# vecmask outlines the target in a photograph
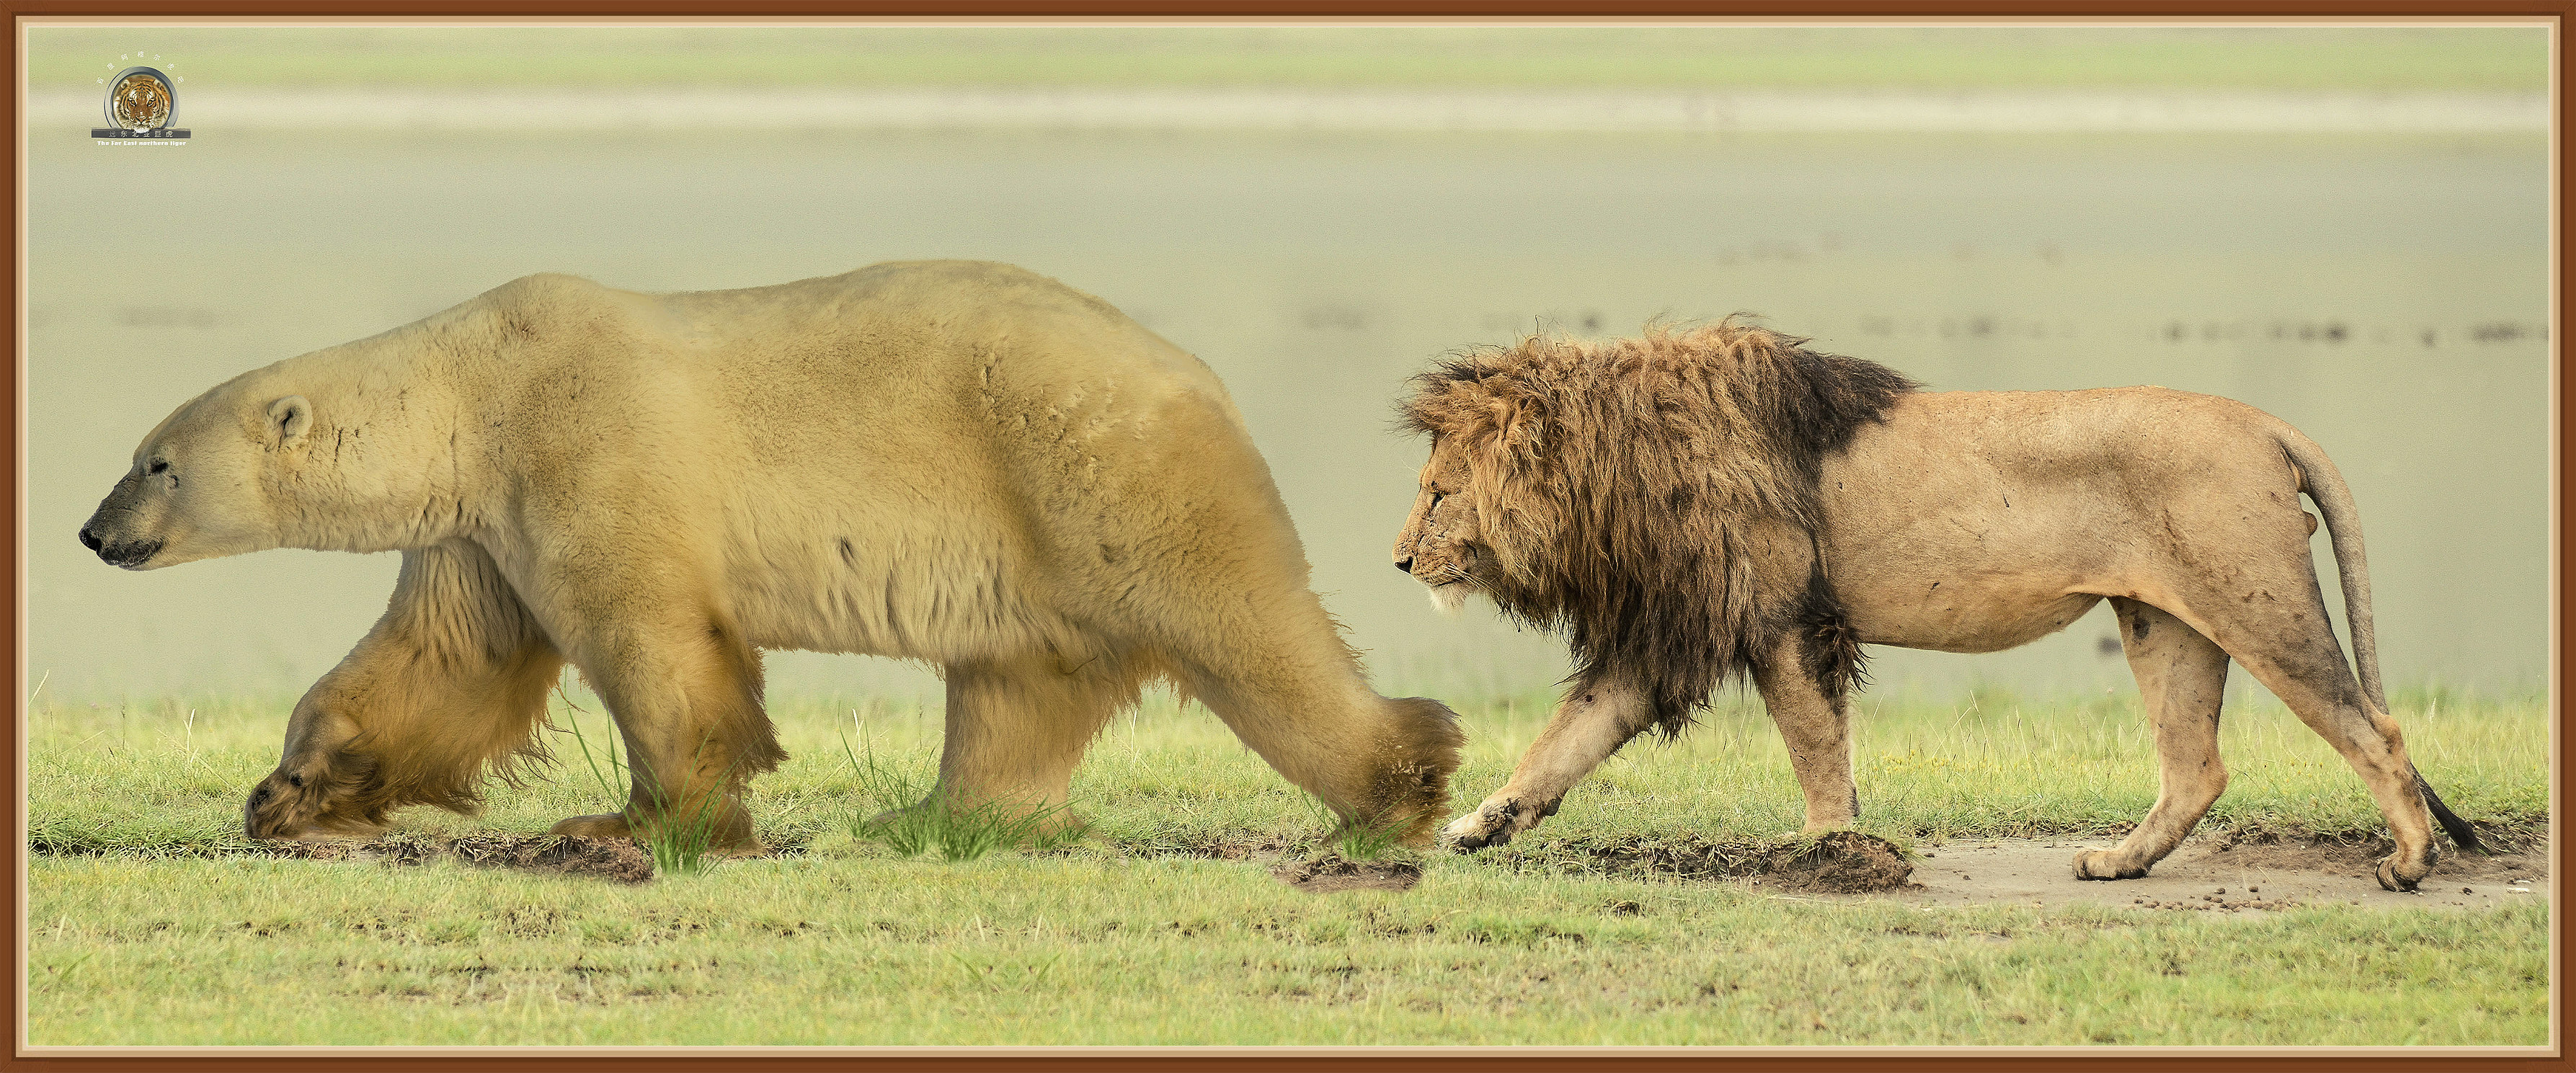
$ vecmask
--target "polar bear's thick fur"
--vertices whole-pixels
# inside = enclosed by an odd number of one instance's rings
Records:
[[[409,803],[471,809],[488,771],[506,776],[529,751],[546,692],[569,660],[615,716],[637,775],[624,812],[563,820],[556,832],[601,835],[714,809],[722,845],[754,844],[740,788],[784,759],[762,707],[760,650],[785,648],[917,658],[946,668],[946,738],[934,803],[1058,805],[1088,740],[1151,679],[1167,678],[1208,706],[1282,774],[1352,820],[1393,826],[1419,845],[1441,810],[1459,739],[1450,711],[1433,701],[1376,696],[1308,583],[1309,568],[1268,470],[1211,370],[1099,300],[1018,268],[979,262],[914,262],[764,288],[645,296],[561,275],[528,276],[409,326],[248,372],[185,404],[149,434],[81,538],[110,563],[140,570],[275,547],[404,553],[397,589],[375,629],[294,708],[280,766],[253,791],[244,814],[251,837],[370,832]]]

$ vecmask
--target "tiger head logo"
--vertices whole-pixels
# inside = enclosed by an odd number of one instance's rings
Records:
[[[120,73],[112,80],[106,102],[107,120],[115,127],[138,132],[158,129],[168,125],[175,109],[175,94],[172,82],[161,72],[149,67],[134,67]]]

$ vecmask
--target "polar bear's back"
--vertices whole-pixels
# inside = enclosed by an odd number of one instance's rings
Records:
[[[1044,276],[1005,264],[967,260],[883,263],[840,275],[759,288],[660,295],[650,300],[667,315],[657,327],[689,350],[719,349],[732,377],[754,377],[792,391],[835,391],[835,382],[874,382],[882,376],[952,387],[970,380],[981,385],[997,375],[1021,381],[1140,376],[1222,396],[1222,388],[1203,364],[1142,328],[1109,304]]]
[[[1097,299],[1022,268],[979,262],[900,262],[770,287],[657,295],[626,294],[558,277],[557,312],[542,321],[585,342],[557,350],[590,378],[613,378],[570,398],[564,376],[526,369],[541,391],[623,434],[580,437],[589,464],[558,467],[557,472],[651,471],[635,483],[687,497],[683,525],[706,532],[731,578],[736,616],[762,644],[946,659],[997,638],[990,628],[952,633],[941,624],[1166,619],[1136,607],[1100,605],[1102,593],[1253,591],[1262,602],[1303,599],[1307,568],[1277,489],[1223,387],[1206,366]],[[993,577],[1011,579],[1009,607],[971,595]],[[900,575],[954,579],[955,591],[887,581]]]

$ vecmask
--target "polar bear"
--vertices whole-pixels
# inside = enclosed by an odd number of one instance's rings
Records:
[[[399,579],[383,618],[293,709],[280,765],[250,793],[244,823],[251,838],[371,834],[405,804],[473,810],[487,773],[510,777],[530,758],[545,694],[571,662],[615,717],[635,778],[623,811],[562,820],[554,832],[613,837],[712,814],[719,847],[757,846],[741,790],[785,758],[762,707],[761,650],[782,648],[906,657],[944,667],[947,734],[931,804],[1057,807],[1089,739],[1150,680],[1167,679],[1211,709],[1276,770],[1342,815],[1426,845],[1460,744],[1453,713],[1435,701],[1377,696],[1308,582],[1310,569],[1273,481],[1222,385],[1207,367],[1094,297],[1006,264],[943,261],[881,264],[843,275],[752,289],[647,296],[557,274],[521,278],[420,322],[244,373],[181,406],[150,433],[79,538],[109,564],[140,570],[278,547],[403,554]]]

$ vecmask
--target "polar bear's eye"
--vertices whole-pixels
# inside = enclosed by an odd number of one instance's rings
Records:
[[[159,475],[169,469],[169,463],[165,460],[155,459],[149,465],[147,473],[151,475]]]

